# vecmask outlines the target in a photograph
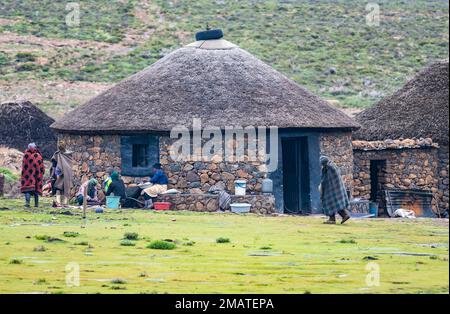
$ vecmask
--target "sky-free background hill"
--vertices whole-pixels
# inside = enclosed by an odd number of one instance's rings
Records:
[[[178,47],[193,41],[195,32],[204,29],[207,22],[213,28],[223,28],[227,40],[240,46],[317,94],[341,107],[363,108],[394,91],[423,67],[437,60],[448,58],[448,1],[396,1],[375,1],[380,5],[381,23],[379,27],[366,26],[366,0],[342,1],[264,1],[186,0],[164,1],[89,0],[79,1],[81,12],[79,28],[66,26],[66,4],[73,1],[25,0],[0,0],[0,101],[24,97],[36,103],[45,111],[55,117],[96,95],[118,81],[144,68]]]

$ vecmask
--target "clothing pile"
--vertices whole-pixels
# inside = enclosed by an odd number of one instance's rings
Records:
[[[209,189],[208,193],[218,195],[219,197],[219,208],[224,211],[230,209],[231,199],[231,195],[226,192],[224,187],[219,185],[214,185]]]

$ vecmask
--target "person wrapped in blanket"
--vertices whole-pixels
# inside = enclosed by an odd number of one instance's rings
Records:
[[[52,166],[50,170],[50,174],[52,187],[52,195],[57,196],[53,203],[53,207],[67,207],[69,201],[71,197],[71,192],[73,185],[73,172],[72,167],[73,161],[72,156],[72,152],[68,151],[64,142],[59,142],[58,149],[51,158]]]
[[[162,169],[162,165],[159,163],[155,163],[152,168],[153,175],[150,180],[151,186],[147,188],[142,191],[142,195],[144,196],[145,204],[145,208],[151,209],[153,206],[153,202],[158,195],[167,191],[168,187],[168,178]]]
[[[101,202],[98,197],[98,189],[97,191],[98,181],[95,179],[90,179],[82,184],[80,187],[76,196],[76,199],[79,206],[83,205],[84,197],[85,191],[86,193],[86,197],[87,205],[101,205]]]
[[[126,190],[124,182],[120,177],[120,175],[117,171],[113,171],[110,176],[105,183],[105,195],[108,196],[112,195],[116,196],[120,196],[120,201],[122,209],[123,208],[128,207],[126,203],[127,196],[126,194]]]
[[[329,218],[324,224],[336,224],[336,214],[339,214],[342,218],[341,225],[351,218],[347,210],[349,206],[349,200],[345,186],[340,171],[335,163],[327,156],[320,156],[320,162],[322,170],[321,180],[321,184],[319,188],[320,191],[322,207]]]
[[[39,207],[39,196],[42,195],[43,187],[43,180],[45,172],[44,160],[38,148],[35,143],[30,143],[24,153],[23,157],[21,177],[21,191],[25,196],[25,207],[30,207],[30,200],[32,195],[34,198],[34,203],[35,207]]]

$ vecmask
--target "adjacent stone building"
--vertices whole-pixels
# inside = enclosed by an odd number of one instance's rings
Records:
[[[173,52],[142,71],[130,77],[66,115],[51,126],[59,133],[59,141],[64,141],[73,152],[76,185],[92,177],[103,179],[113,170],[120,170],[127,184],[139,182],[149,176],[152,163],[160,161],[169,177],[169,187],[197,196],[177,205],[177,209],[212,210],[205,193],[212,187],[219,184],[233,194],[236,179],[246,179],[250,203],[262,209],[258,212],[266,213],[272,211],[266,207],[275,206],[278,212],[297,213],[321,213],[318,186],[320,182],[319,154],[328,154],[343,170],[343,175],[350,191],[353,163],[351,133],[359,125],[344,114],[252,55],[222,38],[215,38],[208,40],[199,40]],[[187,131],[194,140],[189,140],[189,155],[197,156],[195,119],[201,119],[203,134],[202,144],[216,138],[214,149],[220,148],[224,151],[242,146],[243,154],[237,159],[226,159],[220,153],[209,157],[174,159],[170,152],[180,138],[174,129]],[[275,203],[261,196],[262,181],[269,176],[273,181]],[[261,143],[267,144],[272,153],[270,162],[253,158],[253,152],[261,150]],[[246,141],[242,143],[235,137],[227,139],[226,134],[230,130],[244,130]],[[252,134],[258,137],[258,144],[248,140]],[[194,202],[200,205],[192,207]]]
[[[382,210],[386,209],[385,190],[398,190],[427,191],[432,193],[432,210],[439,215],[445,215],[449,209],[449,92],[448,88],[449,80],[449,74],[448,61],[442,61],[431,65],[418,74],[397,92],[357,115],[356,120],[362,125],[361,129],[354,133],[354,196],[372,200],[379,203]]]

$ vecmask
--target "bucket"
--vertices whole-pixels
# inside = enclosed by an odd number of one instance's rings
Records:
[[[235,183],[235,195],[240,196],[245,196],[246,194],[246,180],[236,180]]]
[[[243,203],[232,203],[231,205],[230,203],[231,211],[234,213],[248,213],[250,212],[251,204]]]
[[[374,202],[370,202],[369,205],[369,213],[372,215],[374,215],[374,217],[378,217],[378,203]]]
[[[157,210],[170,210],[171,204],[170,202],[155,202],[154,205],[154,209]]]
[[[106,199],[106,207],[112,209],[118,209],[120,204],[120,196],[107,196]]]

